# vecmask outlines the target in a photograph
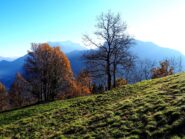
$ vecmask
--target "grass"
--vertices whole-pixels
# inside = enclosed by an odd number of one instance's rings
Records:
[[[185,73],[182,73],[159,79],[144,81],[133,85],[129,85],[106,92],[103,94],[80,97],[72,99],[57,101],[46,104],[42,104],[8,112],[0,113],[0,138],[32,138],[36,139],[55,138],[109,138],[162,138],[179,139],[185,137]]]

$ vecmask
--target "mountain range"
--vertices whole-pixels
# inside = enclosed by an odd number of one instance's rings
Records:
[[[2,60],[9,61],[13,61],[18,58],[14,57],[1,57],[0,55],[0,61],[4,61]]]
[[[161,47],[151,42],[145,42],[137,40],[136,40],[134,45],[131,49],[131,52],[139,58],[142,59],[158,60],[159,61],[165,59],[163,58],[181,57],[183,62],[183,65],[185,65],[185,56],[180,52],[176,50],[167,48]],[[88,49],[87,48],[80,45],[81,44],[74,43],[70,41],[65,41],[67,42],[47,42],[52,46],[60,46],[62,51],[66,54],[71,63],[71,66],[73,71],[75,75],[79,73],[79,71],[83,69],[85,65],[81,57]],[[27,55],[26,55],[11,61],[7,59],[5,60],[3,59],[2,61],[0,58],[0,81],[8,88],[10,87],[15,78],[16,73],[18,72],[22,73],[23,71],[23,66],[25,61],[27,57]]]

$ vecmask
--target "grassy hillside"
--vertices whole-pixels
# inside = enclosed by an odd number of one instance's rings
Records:
[[[93,137],[98,138],[172,138],[176,139],[185,136],[185,73],[175,75],[159,79],[145,81],[132,85],[128,85],[102,94],[76,98],[62,101],[57,101],[47,104],[43,104],[0,114],[0,136],[3,138],[40,138],[38,139],[47,138],[76,138],[80,137],[87,138]]]

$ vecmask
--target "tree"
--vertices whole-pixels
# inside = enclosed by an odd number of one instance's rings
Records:
[[[121,72],[122,74],[125,70],[126,75],[125,75],[126,77],[128,73],[132,66],[133,68],[135,61],[136,57],[132,56],[128,50],[126,43],[125,46],[126,49],[123,48],[119,50],[119,51],[114,54],[113,63],[112,69],[113,77],[113,87],[117,87],[117,80],[116,82],[117,78],[116,80],[117,76],[118,76],[119,79],[120,76],[121,74]],[[120,74],[119,76],[118,74],[119,74]]]
[[[148,59],[137,59],[136,62],[135,66],[130,70],[129,81],[132,83],[139,82],[143,80],[146,80],[151,79],[152,74],[151,73],[151,69],[153,69],[156,65],[156,61]]]
[[[90,78],[90,73],[88,71],[84,70],[80,72],[77,77],[76,80],[77,88],[78,86],[79,90],[78,92],[81,93],[78,95],[86,95],[91,93],[92,89],[92,84],[91,86],[92,82],[91,77]]]
[[[169,61],[169,65],[172,65],[170,66],[174,68],[174,73],[182,72],[183,70],[183,61],[182,57],[172,57],[167,59],[165,59]]]
[[[84,70],[85,71],[81,71],[76,78],[76,80],[71,80],[70,85],[70,86],[67,93],[63,95],[60,95],[57,97],[62,98],[70,98],[74,97],[87,95],[91,93],[92,89],[91,82],[91,80],[89,72]]]
[[[101,93],[105,91],[104,85],[100,84],[97,85],[96,83],[93,83],[92,88],[92,93],[95,94]]]
[[[0,111],[6,110],[8,107],[8,99],[6,90],[5,86],[1,83],[0,84]]]
[[[55,99],[58,94],[59,93],[63,93],[68,92],[67,90],[71,85],[71,81],[72,83],[74,79],[69,60],[68,59],[65,54],[61,51],[59,47],[51,47],[46,43],[42,44],[32,44],[32,51],[28,51],[28,57],[26,61],[25,68],[26,71],[28,76],[28,80],[31,84],[32,86],[32,90],[33,94],[37,97],[39,102],[46,101],[50,101]]]
[[[78,74],[78,75],[76,79],[76,81],[80,84],[82,84],[80,85],[86,87],[91,91],[92,90],[92,86],[91,83],[92,85],[92,80],[90,76],[90,73],[86,70],[82,71]]]
[[[97,26],[97,31],[94,33],[98,41],[99,42],[97,42],[89,37],[88,35],[84,35],[84,38],[86,45],[94,46],[98,48],[97,50],[94,50],[89,53],[85,54],[84,57],[88,66],[89,69],[90,67],[90,72],[94,75],[100,77],[104,76],[107,80],[107,86],[108,90],[110,90],[112,86],[112,75],[114,79],[114,87],[116,84],[116,76],[118,65],[122,65],[125,64],[125,61],[129,61],[131,55],[128,50],[131,46],[133,40],[126,32],[127,27],[126,23],[122,22],[122,21],[119,14],[115,15],[109,11],[109,12],[105,14],[103,12],[99,17],[98,16],[96,28]]]
[[[172,67],[170,67],[169,62],[170,61],[167,60],[160,62],[160,67],[154,68],[152,70],[152,79],[157,78],[165,77],[166,76],[174,74],[173,73],[174,68]]]
[[[16,76],[16,78],[9,92],[9,96],[10,102],[11,107],[19,107],[29,105],[35,102],[35,100],[32,95],[31,92],[31,87],[29,82],[25,80],[23,76],[19,73],[17,73]]]
[[[69,86],[66,91],[66,92],[61,94],[60,92],[57,96],[57,98],[62,99],[70,98],[79,96],[83,96],[88,95],[92,92],[91,91],[87,86],[85,86],[79,82],[78,82],[75,80],[71,80],[69,84]]]

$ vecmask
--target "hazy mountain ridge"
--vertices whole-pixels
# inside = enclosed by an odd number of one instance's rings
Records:
[[[0,61],[13,61],[17,59],[16,57],[1,57],[0,55]]]
[[[66,41],[62,42],[48,42],[49,45],[53,47],[60,46],[62,51],[67,54],[68,53],[73,52],[71,51],[76,51],[87,50],[87,48],[77,43],[74,43],[70,41]]]
[[[4,84],[6,85],[4,86],[10,87],[11,84],[15,78],[16,73],[18,72],[22,73],[23,69],[23,67],[25,60],[27,57],[27,55],[24,56],[19,58],[13,61],[4,61],[6,60],[0,61],[0,81]]]
[[[169,48],[162,47],[152,42],[146,42],[138,40],[137,39],[135,44],[131,49],[131,51],[138,56],[139,56],[139,58],[143,59],[147,58],[145,59],[157,60],[161,60],[165,58],[175,57],[179,57],[180,55],[185,61],[185,55],[184,55],[180,52],[177,50]]]
[[[181,53],[179,51],[167,48],[161,47],[151,42],[145,42],[137,40],[136,41],[135,45],[131,48],[131,52],[137,56],[142,59],[161,60],[162,60],[165,58],[177,57],[181,57],[183,61],[183,65],[185,65],[185,56]],[[52,46],[60,46],[62,51],[66,54],[69,59],[71,63],[72,71],[73,69],[74,74],[78,74],[80,70],[84,68],[84,66],[85,66],[81,57],[88,49],[84,47],[79,44],[68,41],[64,42],[47,42]],[[17,72],[21,72],[24,70],[22,70],[24,63],[24,62],[27,57],[27,55],[24,56],[19,58],[13,61],[5,61],[7,60],[0,61],[0,81],[8,87],[10,87],[10,86],[14,79]]]

